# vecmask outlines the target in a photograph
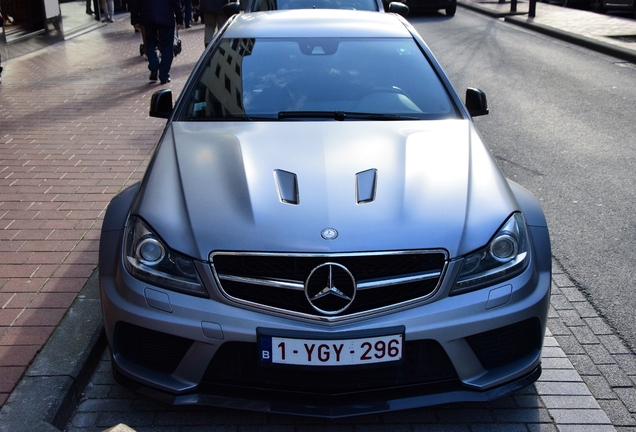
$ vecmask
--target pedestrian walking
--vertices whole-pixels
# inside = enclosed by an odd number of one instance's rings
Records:
[[[170,81],[170,70],[173,59],[173,44],[175,36],[175,20],[177,29],[183,25],[183,15],[180,0],[137,0],[132,2],[131,20],[134,15],[138,16],[139,22],[135,24],[135,28],[144,28],[145,40],[145,53],[148,58],[148,68],[150,72],[149,81],[156,82],[158,78],[162,85]],[[156,52],[158,48],[161,55],[161,60]]]
[[[114,0],[101,0],[102,9],[104,12],[104,17],[101,22],[110,22],[110,23],[114,22]]]
[[[228,18],[222,13],[222,7],[229,2],[226,0],[200,0],[200,8],[202,20],[205,24],[204,45],[207,47],[218,30],[224,25]]]
[[[189,28],[191,27],[192,15],[192,0],[183,0],[184,20],[185,28]]]

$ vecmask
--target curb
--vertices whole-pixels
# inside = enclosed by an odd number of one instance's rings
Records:
[[[26,372],[0,411],[0,432],[57,432],[63,429],[71,416],[105,349],[106,344],[101,317],[97,270],[96,268],[58,326]]]
[[[627,49],[589,37],[574,34],[549,26],[534,22],[534,19],[529,17],[520,17],[525,13],[519,13],[501,12],[469,2],[463,1],[458,1],[458,5],[470,10],[496,18],[503,18],[505,22],[520,26],[557,39],[580,46],[636,64],[636,52],[632,50]]]
[[[505,21],[552,37],[608,55],[616,57],[629,62],[636,63],[636,52],[592,38],[566,32],[556,28],[540,24],[533,22],[533,18],[523,18],[512,16],[506,16],[504,19]]]

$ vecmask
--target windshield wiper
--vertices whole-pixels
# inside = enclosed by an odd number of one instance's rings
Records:
[[[407,116],[396,114],[369,113],[338,111],[282,111],[278,113],[278,119],[293,119],[316,118],[322,118],[333,119],[339,121],[343,121],[348,119],[357,120],[420,120],[420,117],[411,116]]]

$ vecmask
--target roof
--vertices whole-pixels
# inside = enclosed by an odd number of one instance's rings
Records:
[[[332,9],[300,9],[296,10],[285,10],[239,14],[223,36],[227,38],[278,37],[412,37],[400,18],[396,14],[365,11],[337,10]]]

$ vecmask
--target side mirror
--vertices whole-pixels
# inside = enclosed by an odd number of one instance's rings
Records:
[[[238,2],[229,2],[222,7],[222,12],[226,17],[230,17],[240,12],[240,3]]]
[[[172,91],[169,89],[165,89],[157,91],[153,94],[151,98],[149,116],[153,117],[162,118],[168,119],[172,113],[173,108],[172,95]]]
[[[466,96],[465,105],[469,112],[472,117],[480,116],[489,114],[489,111],[486,96],[484,92],[478,89],[474,88],[468,88],[466,91]]]
[[[392,2],[390,3],[389,3],[387,11],[391,13],[395,13],[403,17],[406,17],[409,13],[409,8],[406,4],[399,2]]]

